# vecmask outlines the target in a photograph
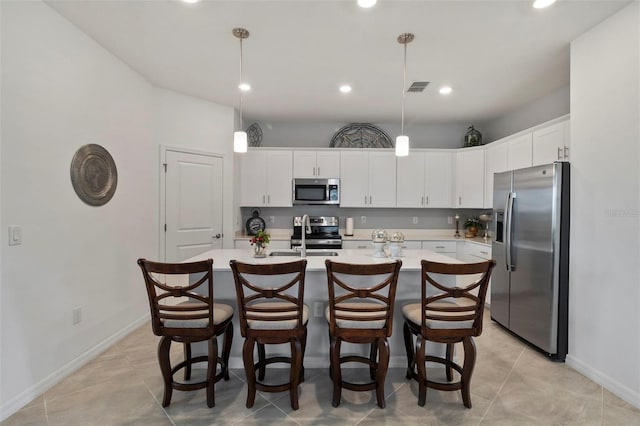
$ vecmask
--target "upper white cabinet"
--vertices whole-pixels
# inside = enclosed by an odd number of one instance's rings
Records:
[[[569,150],[570,146],[569,129],[569,121],[563,121],[533,132],[533,165],[538,165],[547,164],[556,161],[569,161]]]
[[[533,166],[532,165],[532,133],[526,133],[513,138],[509,138],[507,145],[507,154],[508,156],[507,161],[509,170],[514,170]]]
[[[508,147],[506,143],[493,143],[488,145],[487,145],[485,153],[485,187],[484,208],[493,208],[493,196],[494,174],[508,170],[507,151]]]
[[[292,152],[287,150],[276,150],[272,151],[264,150],[255,151],[253,150],[241,155],[241,181],[240,192],[241,206],[255,206],[288,207],[292,206]]]
[[[358,150],[342,150],[340,164],[341,194],[341,207],[396,207],[396,158],[393,151],[382,151],[378,152]]]
[[[412,152],[408,157],[397,157],[397,178],[396,203],[397,207],[453,207],[454,153],[442,150],[438,152]]]
[[[340,151],[301,151],[293,151],[293,177],[298,178],[340,178]]]
[[[454,201],[455,207],[468,208],[482,208],[484,204],[484,188],[485,172],[484,149],[480,148],[467,148],[456,152],[456,197]]]

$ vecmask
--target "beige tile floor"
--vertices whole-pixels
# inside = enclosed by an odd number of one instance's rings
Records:
[[[472,384],[472,410],[463,406],[459,392],[444,392],[428,389],[426,407],[417,406],[417,385],[404,378],[404,370],[399,368],[390,369],[386,383],[386,409],[378,409],[373,393],[344,391],[341,405],[335,409],[331,404],[332,384],[325,369],[307,369],[306,381],[300,386],[300,410],[294,411],[290,408],[288,393],[267,394],[259,393],[252,409],[245,408],[246,388],[244,370],[232,370],[231,381],[216,384],[216,406],[210,410],[206,405],[205,391],[186,392],[174,391],[171,406],[161,408],[162,382],[156,359],[157,338],[148,325],[141,327],[75,373],[33,401],[2,423],[3,426],[16,425],[304,425],[590,425],[640,425],[640,411],[563,364],[550,362],[490,321],[486,321],[483,335],[476,339],[478,358]],[[266,377],[277,382],[288,370],[275,370]],[[440,375],[440,369],[430,369],[429,374]],[[240,344],[242,338],[236,334],[234,344]],[[350,370],[350,374],[358,374],[361,370]]]

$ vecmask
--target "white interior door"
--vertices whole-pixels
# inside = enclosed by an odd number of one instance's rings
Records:
[[[218,156],[166,150],[165,166],[165,262],[179,262],[213,248],[222,248],[223,176],[223,158]]]

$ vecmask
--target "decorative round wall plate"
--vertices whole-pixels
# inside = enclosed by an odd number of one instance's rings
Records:
[[[253,123],[248,127],[246,131],[248,139],[248,145],[251,147],[260,147],[263,136],[263,133],[261,128],[258,123]]]
[[[72,184],[75,191],[81,200],[87,204],[94,206],[100,206],[106,204],[113,196],[115,192],[117,184],[117,171],[115,163],[112,157],[106,149],[99,145],[95,144],[88,144],[79,148],[72,159],[70,171]]]
[[[391,139],[385,132],[377,127],[367,123],[353,123],[343,127],[336,132],[331,141],[330,147],[343,148],[392,148],[393,146]]]

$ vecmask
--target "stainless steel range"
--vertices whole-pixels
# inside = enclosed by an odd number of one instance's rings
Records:
[[[342,239],[339,232],[339,217],[312,216],[309,218],[310,232],[305,235],[306,243],[306,248],[311,249],[342,249]],[[302,226],[302,217],[293,217],[293,234],[291,238],[291,248],[301,248],[303,227]]]

